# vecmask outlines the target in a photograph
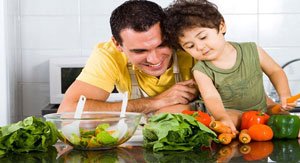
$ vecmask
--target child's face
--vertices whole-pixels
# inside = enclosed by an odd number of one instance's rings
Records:
[[[196,27],[187,29],[183,31],[183,36],[179,38],[179,42],[182,48],[187,52],[192,55],[195,59],[199,60],[203,60],[212,61],[218,58],[222,53],[224,49],[226,41],[225,40],[223,33],[225,33],[226,29],[223,23],[222,25],[221,23],[219,33],[216,29],[210,28]]]

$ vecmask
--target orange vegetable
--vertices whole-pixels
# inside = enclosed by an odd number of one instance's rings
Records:
[[[210,115],[201,111],[195,111],[187,110],[183,110],[182,113],[185,114],[194,116],[197,121],[203,124],[208,127],[211,122],[211,117],[209,116]]]
[[[242,130],[239,134],[239,141],[244,144],[246,144],[250,142],[251,140],[251,138],[249,134],[247,129]]]
[[[229,162],[233,156],[234,152],[231,146],[223,146],[218,152],[218,158],[216,162],[218,163]]]
[[[276,105],[271,108],[271,112],[272,114],[276,114],[281,112],[281,106],[282,105],[278,104]],[[292,103],[296,101],[300,98],[300,93],[294,96],[291,96],[291,97],[287,99],[287,103]]]
[[[230,133],[232,132],[230,128],[222,123],[223,122],[217,121],[212,121],[209,125],[210,128],[214,131],[218,133]]]
[[[222,133],[218,135],[218,139],[220,142],[221,143],[226,145],[230,143],[232,140],[232,139],[236,137],[234,134],[228,133]]]
[[[243,158],[248,161],[262,160],[262,159],[266,158],[273,152],[274,146],[272,142],[273,141],[267,141],[263,142],[252,142],[246,145],[250,147],[250,152],[247,152],[249,153],[243,155]]]
[[[250,153],[251,149],[251,147],[247,144],[242,145],[239,149],[240,153],[245,154],[246,154]]]
[[[248,131],[249,136],[250,134],[251,139],[255,140],[256,141],[267,141],[272,139],[273,137],[273,133],[272,129],[268,126],[263,124],[257,124],[252,126],[251,126]]]
[[[239,142],[237,141],[232,141],[230,144],[223,146],[219,149],[217,158],[216,162],[219,163],[230,162],[231,159],[235,157],[240,157],[240,154],[238,150]]]

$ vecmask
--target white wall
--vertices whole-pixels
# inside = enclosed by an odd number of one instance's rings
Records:
[[[18,0],[19,4],[20,18],[19,22],[20,28],[20,51],[17,58],[20,58],[18,76],[18,87],[20,88],[21,96],[20,106],[23,110],[23,116],[36,115],[40,115],[40,110],[49,103],[48,60],[54,57],[75,57],[88,56],[98,41],[105,41],[110,38],[109,17],[112,10],[125,0],[104,1],[102,0],[45,0],[41,1],[33,0]],[[216,3],[223,14],[227,23],[228,31],[226,35],[227,39],[233,41],[254,41],[264,48],[280,65],[294,58],[299,57],[300,45],[300,0],[261,0],[211,0]],[[289,77],[292,76],[291,83],[293,93],[300,92],[300,76],[297,72],[296,63],[286,69]],[[165,7],[173,0],[154,0]]]
[[[4,0],[0,0],[0,74],[1,78],[0,83],[0,91],[1,89],[0,98],[0,108],[2,108],[4,109],[1,109],[0,120],[0,126],[6,125],[8,123],[9,119],[8,109],[7,98],[7,83],[8,77],[7,79],[6,62],[5,43],[5,39],[4,34],[5,36],[4,27]]]

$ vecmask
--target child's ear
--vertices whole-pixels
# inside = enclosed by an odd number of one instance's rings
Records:
[[[113,37],[112,36],[112,40],[117,49],[121,52],[123,52],[122,48],[121,47],[120,43],[118,43],[116,39]]]
[[[219,28],[219,32],[220,32],[224,35],[226,32],[226,25],[224,21],[223,20],[220,24]]]

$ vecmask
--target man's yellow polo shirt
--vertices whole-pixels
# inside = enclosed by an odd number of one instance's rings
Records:
[[[126,55],[118,50],[111,40],[109,42],[99,43],[93,51],[81,73],[76,79],[95,86],[100,88],[108,92],[112,91],[115,85],[119,92],[123,92],[128,91],[130,96],[132,91],[131,84],[131,80],[129,72],[127,67],[128,61]],[[158,78],[153,76],[148,75],[140,71],[135,70],[136,78],[138,82],[140,87],[150,96],[154,96],[166,90],[175,84],[175,80],[173,72],[173,65],[167,71]],[[179,69],[183,80],[187,80],[192,78],[191,70],[195,61],[193,59],[189,54],[182,52],[177,52]]]

